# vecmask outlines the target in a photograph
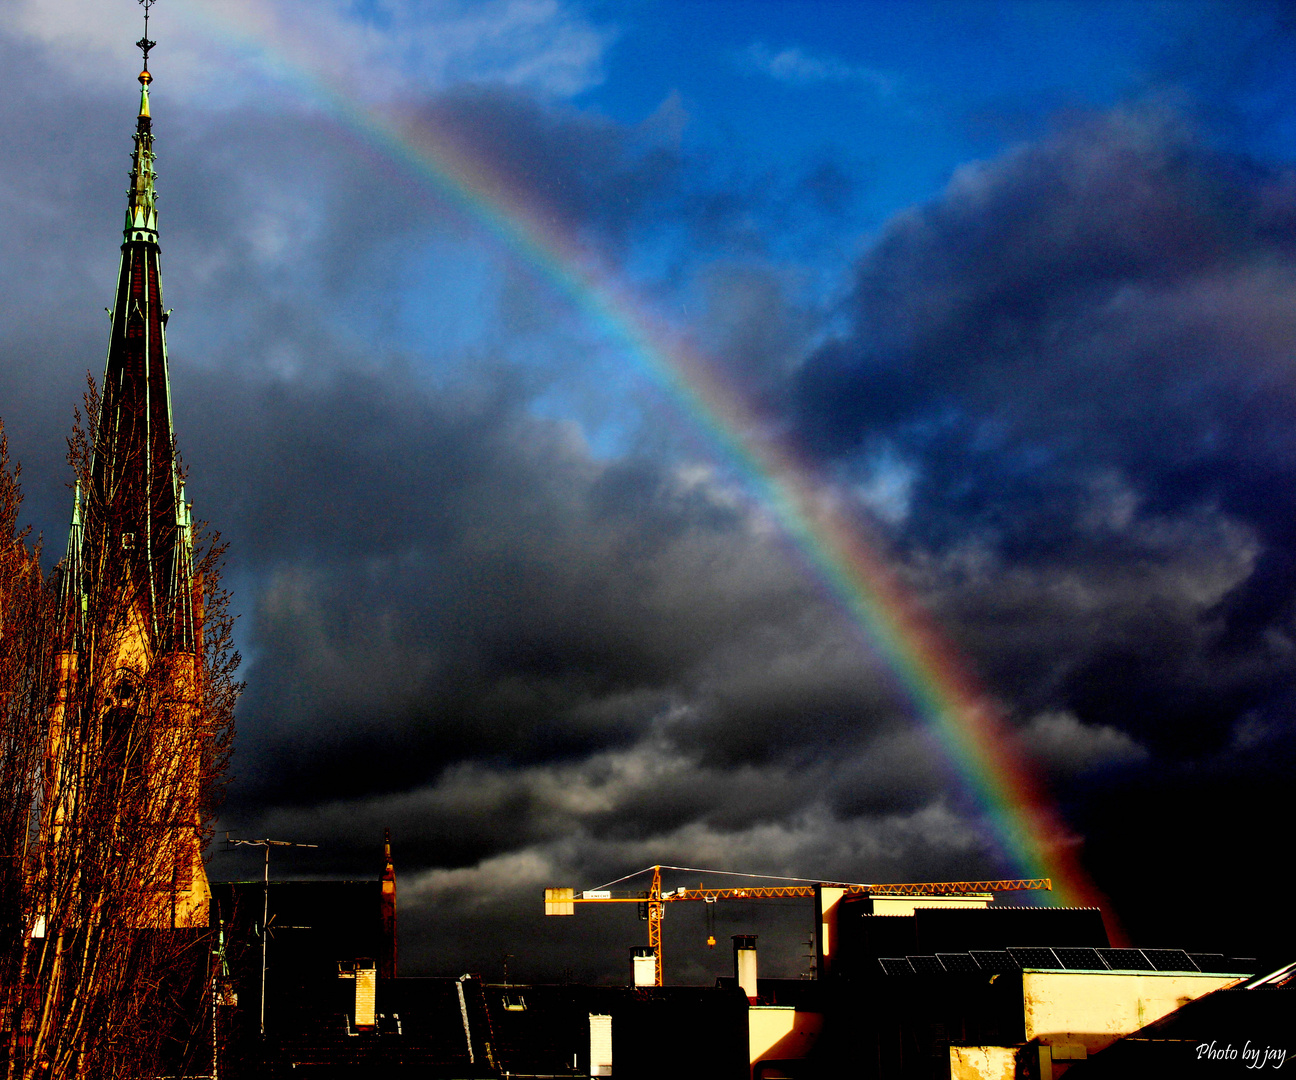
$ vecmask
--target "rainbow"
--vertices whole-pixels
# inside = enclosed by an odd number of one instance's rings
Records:
[[[1003,852],[1023,876],[1053,878],[1052,904],[1102,906],[1114,931],[1111,909],[1079,861],[1079,845],[1019,752],[1013,731],[955,651],[850,519],[815,481],[813,471],[786,445],[768,434],[760,416],[696,349],[658,320],[586,250],[535,212],[523,194],[457,141],[425,124],[416,124],[365,106],[329,73],[329,65],[263,5],[189,3],[183,11],[210,35],[211,29],[322,104],[372,150],[397,163],[440,198],[464,213],[563,295],[667,391],[743,478],[753,497],[780,526],[818,578],[885,661],[912,704],[936,736],[988,820]]]

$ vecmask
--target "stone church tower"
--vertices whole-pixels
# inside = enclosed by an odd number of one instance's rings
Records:
[[[165,332],[169,313],[163,306],[156,192],[146,23],[141,93],[109,347],[85,468],[77,485],[67,552],[60,569],[56,690],[47,763],[44,827],[56,854],[97,828],[100,847],[116,835],[131,850],[139,897],[128,916],[137,926],[207,926],[210,892],[202,860],[199,824],[204,762],[201,729],[203,622],[202,588],[194,573],[192,518],[174,445]]]

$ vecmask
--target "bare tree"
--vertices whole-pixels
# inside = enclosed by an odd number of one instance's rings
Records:
[[[17,529],[22,499],[17,466],[10,467],[6,437],[0,428],[0,845],[0,1002],[7,1058],[12,1064],[29,1034],[36,1002],[30,992],[29,951],[33,921],[30,890],[35,817],[39,812],[52,667],[51,638],[54,610],[53,597],[40,568],[39,547],[28,544],[28,532]]]
[[[228,596],[219,585],[222,545],[195,535],[187,505],[170,500],[170,521],[160,518],[152,484],[118,484],[95,469],[104,459],[99,404],[92,385],[87,401],[90,430],[78,423],[69,442],[78,493],[67,555],[50,579],[42,581],[36,554],[16,532],[18,488],[6,466],[0,472],[0,694],[12,689],[0,706],[0,775],[5,800],[0,809],[4,957],[0,957],[8,1078],[153,1076],[176,1071],[207,1029],[203,995],[211,952],[206,911],[208,896],[201,858],[231,747],[236,684]],[[138,541],[141,525],[170,532],[146,546]],[[124,474],[135,464],[117,454],[114,464]],[[150,565],[162,551],[169,565]]]

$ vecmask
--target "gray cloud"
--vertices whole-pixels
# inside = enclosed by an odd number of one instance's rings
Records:
[[[1108,765],[1119,765],[1142,761],[1148,757],[1148,752],[1125,733],[1109,726],[1086,726],[1073,715],[1065,712],[1051,712],[1036,715],[1022,729],[1022,742],[1032,754],[1056,768],[1068,771],[1080,771]]]

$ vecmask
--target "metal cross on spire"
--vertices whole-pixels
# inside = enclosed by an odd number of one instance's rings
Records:
[[[144,35],[136,44],[142,50],[144,62],[144,72],[148,71],[148,56],[150,49],[157,44],[148,38],[148,26],[149,10],[156,0],[138,0],[144,9]]]

